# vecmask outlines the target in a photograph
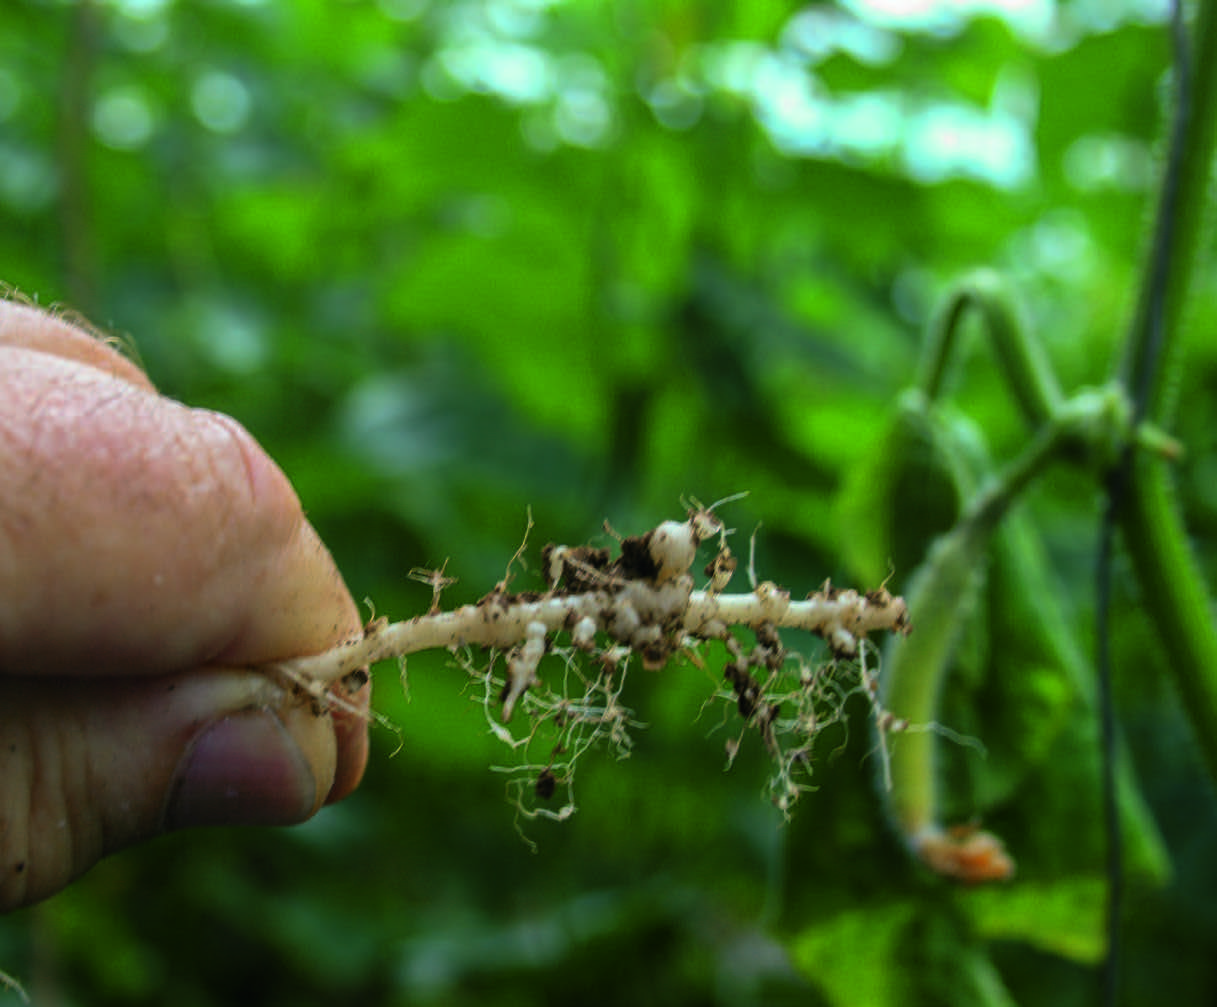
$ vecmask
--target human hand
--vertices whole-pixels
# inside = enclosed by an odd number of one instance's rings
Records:
[[[366,686],[347,696],[342,710],[322,713],[248,665],[317,652],[361,632],[357,608],[285,476],[235,420],[160,397],[140,370],[83,328],[24,304],[0,300],[0,912],[54,894],[102,857],[164,831],[213,824],[287,824],[301,821],[355,789],[367,760]]]

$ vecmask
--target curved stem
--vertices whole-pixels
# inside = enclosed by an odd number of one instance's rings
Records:
[[[923,728],[936,722],[956,640],[974,604],[982,581],[985,558],[992,533],[1023,490],[1054,460],[1069,442],[1069,426],[1062,421],[1046,426],[1032,444],[1004,473],[981,490],[953,529],[936,543],[906,594],[915,632],[897,648],[889,648],[882,670],[884,708],[898,719]],[[892,760],[890,792],[887,796],[897,826],[924,860],[923,842],[938,835],[939,801],[936,765],[938,738],[932,730],[920,729],[900,736],[898,757]]]
[[[1002,372],[1021,411],[1030,426],[1036,429],[1051,420],[1063,398],[1055,375],[1039,343],[1030,336],[1007,286],[998,274],[990,270],[978,270],[967,277],[954,289],[933,323],[923,357],[917,385],[931,401],[940,394],[948,361],[964,319],[970,311],[978,312],[1002,368]]]
[[[1109,463],[1113,446],[1123,443],[1128,435],[1128,404],[1117,388],[1108,388],[1080,393],[1056,409],[1052,421],[1044,425],[1024,452],[976,495],[955,527],[935,544],[907,593],[910,615],[917,630],[897,648],[891,648],[883,664],[882,706],[894,717],[914,728],[900,737],[898,753],[891,763],[891,784],[887,799],[897,826],[920,859],[937,872],[971,882],[1008,878],[1014,867],[997,838],[979,831],[957,836],[941,828],[936,762],[939,740],[934,730],[957,638],[977,600],[992,536],[1018,498],[1048,466],[1062,457],[1079,455]]]

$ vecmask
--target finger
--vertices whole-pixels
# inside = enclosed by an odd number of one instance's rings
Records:
[[[319,651],[360,631],[356,609],[328,552],[305,519],[287,479],[240,426],[226,417],[186,408],[156,395],[138,369],[55,318],[0,303],[0,466],[7,476],[0,511],[0,671],[23,676],[0,687],[0,871],[29,872],[24,892],[48,892],[85,868],[98,856],[165,828],[215,821],[291,821],[310,815],[323,800],[338,800],[356,786],[367,760],[367,687],[356,690],[333,716],[276,690],[263,676],[249,673],[158,679],[149,677],[217,663],[248,664]],[[197,680],[211,685],[181,688],[170,702],[160,686]],[[53,829],[70,822],[70,849],[57,847]],[[6,853],[22,835],[37,858]],[[53,822],[42,806],[72,811]],[[304,766],[298,788],[287,778]],[[118,682],[100,676],[144,676]],[[0,900],[9,879],[0,872]]]
[[[0,681],[0,823],[0,911],[51,895],[106,855],[168,829],[221,824],[286,825],[304,820],[319,808],[336,771],[335,731],[327,716],[298,698],[293,700],[264,676],[250,672],[217,671],[157,678],[89,679],[9,678]]]
[[[326,804],[335,803],[349,796],[358,786],[365,771],[369,756],[369,715],[372,686],[370,678],[365,675],[361,680],[357,679],[348,683],[339,682],[330,691],[339,697],[339,702],[331,705],[333,728],[339,755],[330,789],[326,797]]]
[[[358,613],[333,560],[305,518],[287,478],[235,421],[213,413],[189,409],[121,379],[57,356],[12,348],[0,350],[7,362],[0,374],[0,462],[8,484],[0,514],[0,597],[11,600],[0,609],[0,670],[13,674],[99,675],[164,673],[213,664],[251,664],[318,651],[360,632]],[[365,726],[354,713],[341,714],[344,780],[357,779],[366,760]]]
[[[0,347],[0,467],[7,481],[0,513],[0,594],[7,602],[0,612],[0,668],[12,673],[75,674],[159,673],[212,663],[254,663],[319,651],[360,631],[357,611],[329,554],[306,519],[287,478],[233,419],[185,407],[90,366],[44,352]]]
[[[32,305],[10,300],[0,300],[0,346],[34,350],[76,361],[150,391],[154,387],[142,370],[116,350],[117,341],[94,331],[84,320],[41,310]]]

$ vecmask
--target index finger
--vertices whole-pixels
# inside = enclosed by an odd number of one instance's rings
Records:
[[[157,394],[139,369],[67,322],[23,305],[0,301],[0,470],[5,472],[0,505],[0,669],[13,674],[139,674],[183,670],[208,664],[251,664],[319,651],[360,632],[359,614],[330,555],[306,519],[288,479],[245,430],[229,417],[184,406]]]

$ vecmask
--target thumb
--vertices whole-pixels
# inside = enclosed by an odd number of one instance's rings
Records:
[[[309,818],[325,801],[336,772],[337,744],[331,715],[260,674],[234,670],[210,670],[162,677],[102,681],[13,678],[0,680],[0,775],[7,783],[0,791],[0,911],[36,901],[62,888],[103,856],[168,830],[212,824],[291,824]]]

